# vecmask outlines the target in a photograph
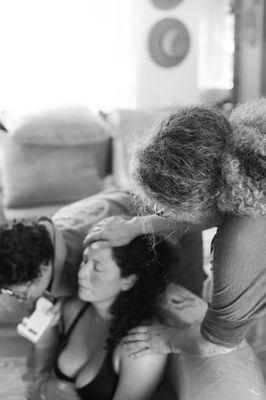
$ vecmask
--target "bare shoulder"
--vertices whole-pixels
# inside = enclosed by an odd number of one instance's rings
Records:
[[[139,358],[130,358],[128,350],[124,349],[122,344],[120,343],[116,348],[114,352],[113,359],[114,367],[115,371],[120,375],[122,368],[133,371],[139,371],[141,374],[141,371],[146,370],[147,372],[147,368],[152,368],[155,372],[156,368],[162,368],[165,366],[167,359],[167,354],[153,354],[145,355]]]

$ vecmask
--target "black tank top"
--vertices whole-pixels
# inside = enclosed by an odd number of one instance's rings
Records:
[[[88,399],[93,400],[112,400],[118,383],[118,376],[114,369],[113,364],[113,351],[108,350],[101,367],[98,373],[93,380],[83,387],[81,388],[77,388],[76,390],[81,399],[86,400]],[[62,372],[58,366],[58,359],[63,350],[66,346],[69,338],[72,332],[80,319],[89,306],[91,304],[86,304],[78,313],[68,330],[64,336],[59,350],[58,355],[53,367],[55,375],[60,379],[68,382],[75,383],[76,377],[70,377],[66,375]]]

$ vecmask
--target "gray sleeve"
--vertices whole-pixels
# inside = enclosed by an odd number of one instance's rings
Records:
[[[232,217],[226,219],[218,230],[214,242],[213,273],[213,281],[209,304],[207,312],[201,326],[202,335],[211,342],[228,347],[235,347],[244,337],[246,333],[256,320],[266,313],[266,217],[260,217],[254,218],[248,217]]]

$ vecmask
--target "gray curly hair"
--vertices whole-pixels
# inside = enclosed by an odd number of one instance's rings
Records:
[[[243,104],[236,107],[228,118],[219,108],[207,106],[189,106],[172,109],[169,114],[153,127],[144,144],[137,148],[131,162],[131,173],[134,183],[136,196],[148,207],[152,207],[155,203],[167,208],[177,220],[189,222],[227,214],[236,215],[255,216],[264,214],[266,209],[263,200],[264,179],[266,175],[265,140],[266,142],[266,99],[261,99],[256,101]]]

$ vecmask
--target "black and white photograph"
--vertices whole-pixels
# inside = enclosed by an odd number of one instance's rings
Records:
[[[0,0],[0,206],[0,400],[266,400],[266,188],[266,88],[266,2],[262,0]]]

